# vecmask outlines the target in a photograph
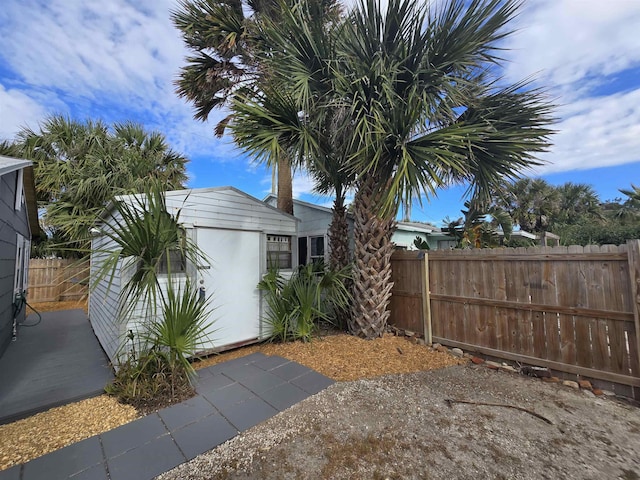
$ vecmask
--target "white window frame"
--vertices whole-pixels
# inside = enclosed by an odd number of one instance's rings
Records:
[[[306,245],[305,265],[311,263],[316,259],[322,259],[325,263],[328,262],[329,247],[328,240],[328,236],[325,232],[319,231],[314,232],[301,234],[298,238],[303,239]],[[311,249],[312,245],[311,238],[323,237],[323,243],[324,251],[322,256],[312,255]]]
[[[328,248],[326,235],[322,234],[316,235],[307,235],[307,263],[313,263],[315,259],[320,259],[324,262],[328,261],[327,260],[327,252]],[[315,238],[322,238],[323,246],[323,250],[322,255],[312,255],[312,246],[313,244],[311,240]]]
[[[293,255],[294,251],[293,246],[293,237],[290,235],[283,235],[268,233],[266,235],[266,257],[267,269],[272,267],[270,260],[270,253],[278,253],[278,261],[276,267],[280,270],[292,270],[294,264],[293,261]],[[280,256],[283,252],[288,253],[288,267],[280,267]],[[279,249],[270,249],[269,247],[277,244],[279,245]],[[288,249],[284,248],[288,245]]]
[[[26,290],[26,282],[28,275],[27,271],[28,267],[29,257],[27,253],[27,247],[30,242],[20,234],[16,232],[16,251],[14,277],[14,294],[19,294],[24,290]]]
[[[17,173],[16,187],[15,198],[15,210],[20,212],[24,198],[24,169],[19,169]]]

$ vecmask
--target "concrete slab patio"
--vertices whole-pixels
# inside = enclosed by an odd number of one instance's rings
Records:
[[[18,466],[0,472],[0,480],[36,480],[40,479],[141,480],[150,479],[225,442],[239,433],[256,425],[332,384],[332,380],[304,366],[280,357],[256,353],[200,370],[195,397],[105,433],[90,438]]]
[[[85,314],[82,310],[68,310],[42,313],[42,320],[38,325],[31,327],[23,326],[19,328],[17,341],[11,343],[0,360],[0,424],[8,423],[56,406],[101,394],[105,386],[114,377],[108,361],[96,338]],[[37,322],[37,316],[31,313],[24,323],[31,324]]]

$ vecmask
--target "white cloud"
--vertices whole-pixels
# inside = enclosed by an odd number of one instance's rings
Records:
[[[640,64],[640,36],[637,29],[640,24],[640,2],[636,0],[599,1],[569,0],[537,0],[526,3],[524,9],[513,25],[518,31],[508,40],[507,45],[511,50],[504,55],[511,62],[506,65],[506,75],[512,81],[518,81],[535,73],[543,84],[559,87],[565,92],[572,91],[575,83],[613,74]]]
[[[618,165],[640,160],[640,88],[632,91],[602,97],[586,98],[574,101],[560,109],[563,119],[555,128],[560,132],[553,137],[554,145],[551,151],[543,157],[551,162],[536,172],[545,173]]]
[[[609,2],[570,0],[536,0],[528,3],[513,25],[519,30],[505,43],[510,50],[504,55],[510,62],[505,64],[505,79],[515,82],[534,74],[537,84],[547,88],[559,106],[556,113],[560,120],[554,127],[558,133],[551,138],[554,144],[549,153],[542,156],[549,164],[535,171],[540,174],[623,164],[640,160],[640,136],[638,130],[640,123],[640,111],[636,106],[640,100],[639,81],[620,82],[614,87],[614,80],[629,70],[640,67],[640,36],[637,29],[640,24],[640,2],[636,0],[618,0]]]
[[[56,87],[64,92],[95,100],[96,93],[112,95],[113,99],[140,106],[172,93],[172,78],[182,60],[184,51],[176,29],[171,25],[167,5],[159,4],[145,12],[122,0],[100,1],[96,0],[82,1],[54,0],[45,4],[28,0],[9,2],[1,15],[2,53],[5,63],[29,86]]]
[[[39,120],[45,115],[45,111],[41,105],[35,100],[22,92],[14,89],[7,89],[0,83],[0,141],[13,139],[16,133],[23,127],[35,128]]]
[[[174,148],[190,156],[203,155],[220,160],[238,159],[239,153],[228,139],[216,139],[213,134],[214,125],[225,116],[224,112],[214,111],[207,124],[194,120],[192,107],[175,94],[173,82],[187,53],[178,32],[171,24],[169,10],[178,6],[176,2],[169,0],[136,4],[121,0],[55,0],[44,3],[34,0],[7,2],[0,13],[0,58],[13,74],[13,98],[35,98],[38,91],[40,108],[35,110],[32,102],[27,120],[40,120],[49,112],[67,114],[73,109],[82,111],[81,117],[99,117],[109,122],[130,119],[143,120],[147,128],[163,131]],[[2,117],[2,130],[11,136],[22,125],[24,116],[5,108]]]

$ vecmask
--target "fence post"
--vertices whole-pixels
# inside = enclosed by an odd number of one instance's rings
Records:
[[[638,352],[640,352],[640,240],[627,240],[627,249],[629,269],[632,305],[633,310],[637,344]]]
[[[428,344],[432,344],[432,331],[431,314],[430,303],[429,280],[429,264],[427,251],[424,251],[423,263],[424,265],[424,270],[422,290],[423,308],[423,329],[425,341]]]

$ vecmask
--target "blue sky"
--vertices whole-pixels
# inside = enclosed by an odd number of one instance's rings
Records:
[[[177,6],[177,0],[3,0],[0,12],[0,139],[11,139],[22,126],[36,127],[48,114],[61,113],[78,119],[101,118],[107,122],[134,120],[165,134],[173,148],[189,156],[190,187],[233,185],[261,199],[270,191],[271,174],[235,148],[229,138],[215,139],[211,129],[225,113],[215,111],[207,124],[192,119],[193,108],[175,95],[173,84],[187,52],[169,19],[169,11]],[[513,24],[519,31],[506,42],[504,79],[514,82],[535,74],[536,84],[546,87],[558,105],[553,148],[542,157],[548,164],[528,174],[559,184],[567,181],[591,183],[604,201],[619,196],[618,189],[640,181],[640,0],[529,0]],[[458,217],[465,188],[459,187],[441,191],[437,198],[413,207],[412,219],[439,223],[445,216]],[[299,173],[294,180],[294,195],[303,200],[326,204],[330,201],[313,194],[311,181]]]

